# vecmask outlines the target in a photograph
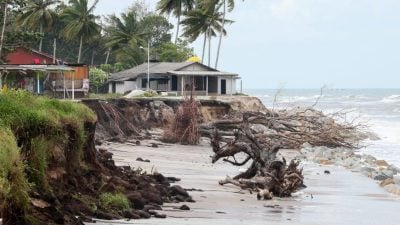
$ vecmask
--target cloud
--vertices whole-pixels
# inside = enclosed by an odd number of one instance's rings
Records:
[[[287,16],[297,11],[298,9],[298,0],[281,0],[277,2],[270,5],[270,10],[273,16],[280,17]]]

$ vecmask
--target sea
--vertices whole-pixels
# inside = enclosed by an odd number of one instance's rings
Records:
[[[299,107],[313,107],[335,117],[339,122],[350,122],[359,125],[360,129],[367,130],[376,134],[379,138],[373,138],[365,140],[361,143],[364,147],[359,150],[359,154],[368,154],[380,159],[386,160],[389,163],[400,167],[400,89],[323,89],[251,89],[245,90],[246,94],[257,97],[269,108],[281,109]]]

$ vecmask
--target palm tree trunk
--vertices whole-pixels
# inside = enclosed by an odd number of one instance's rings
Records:
[[[211,64],[211,40],[212,36],[211,33],[211,29],[209,29],[208,42],[209,42],[208,45],[208,65],[210,68]]]
[[[8,5],[6,1],[3,4],[4,9],[3,20],[3,24],[1,33],[0,42],[0,60],[2,56],[3,45],[4,41],[5,32],[7,17],[7,7]]]
[[[82,48],[83,44],[83,35],[81,35],[80,41],[80,45],[79,50],[77,63],[79,64],[81,59]]]
[[[179,13],[177,20],[178,18],[177,24],[176,35],[175,39],[175,43],[176,45],[179,37],[180,24],[181,16]]]
[[[94,64],[95,50],[92,51],[91,65],[92,67]]]
[[[107,52],[105,63],[106,64],[108,64],[110,53],[111,49],[110,51],[110,47]]]
[[[224,0],[223,7],[223,18],[221,27],[220,31],[220,35],[219,40],[217,53],[215,65],[215,69],[217,69],[219,61],[220,52],[222,40],[224,28],[226,15],[226,0]]]
[[[203,65],[205,54],[206,43],[207,37],[207,32],[205,32],[204,35],[204,41],[203,45],[202,58],[201,62]]]
[[[38,47],[39,52],[42,52],[43,36],[44,35],[43,32],[43,25],[44,24],[40,23],[40,29],[39,27],[40,30],[39,31],[42,36],[41,36],[39,44],[39,49]]]

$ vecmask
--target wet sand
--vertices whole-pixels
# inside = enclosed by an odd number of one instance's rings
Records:
[[[189,192],[197,203],[183,203],[190,207],[191,211],[184,211],[173,209],[183,204],[164,204],[162,213],[167,214],[167,219],[157,219],[126,221],[99,221],[95,224],[173,224],[177,225],[186,224],[230,224],[302,224],[306,225],[329,224],[335,224],[352,225],[357,224],[374,225],[378,224],[391,225],[400,225],[400,197],[389,194],[374,181],[360,174],[351,172],[343,168],[332,166],[324,166],[303,162],[306,188],[298,193],[294,197],[282,199],[278,198],[267,201],[258,201],[255,195],[231,185],[220,186],[217,182],[227,175],[234,176],[239,172],[238,168],[221,162],[213,165],[210,158],[212,150],[205,142],[198,146],[161,145],[157,148],[147,147],[147,143],[143,141],[142,146],[134,146],[127,144],[111,144],[107,146],[114,154],[113,158],[118,165],[129,165],[133,167],[140,167],[149,172],[156,170],[166,176],[178,177],[182,179],[178,184],[187,189],[193,188],[203,190]],[[287,150],[282,153],[287,157],[296,156],[296,152]],[[134,161],[139,157],[149,159],[150,163]],[[329,170],[331,174],[324,174],[324,170]]]

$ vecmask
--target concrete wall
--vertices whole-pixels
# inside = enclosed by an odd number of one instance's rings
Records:
[[[113,88],[112,90],[113,84],[114,83],[115,83],[115,87],[116,87],[115,91],[115,93],[122,94],[123,94],[127,92],[132,90],[136,90],[137,85],[135,81],[124,81],[126,82],[110,82],[109,85],[109,93],[113,93]]]
[[[137,81],[125,81],[124,84],[124,92],[135,90],[139,89],[138,88],[136,82]]]
[[[209,71],[209,69],[205,67],[198,64],[194,64],[192,65],[191,65],[183,69],[180,70],[182,71]]]
[[[230,76],[225,76],[227,77],[218,77],[218,94],[221,94],[221,84],[222,84],[221,80],[226,80],[226,95],[235,94],[236,94],[236,80]]]

